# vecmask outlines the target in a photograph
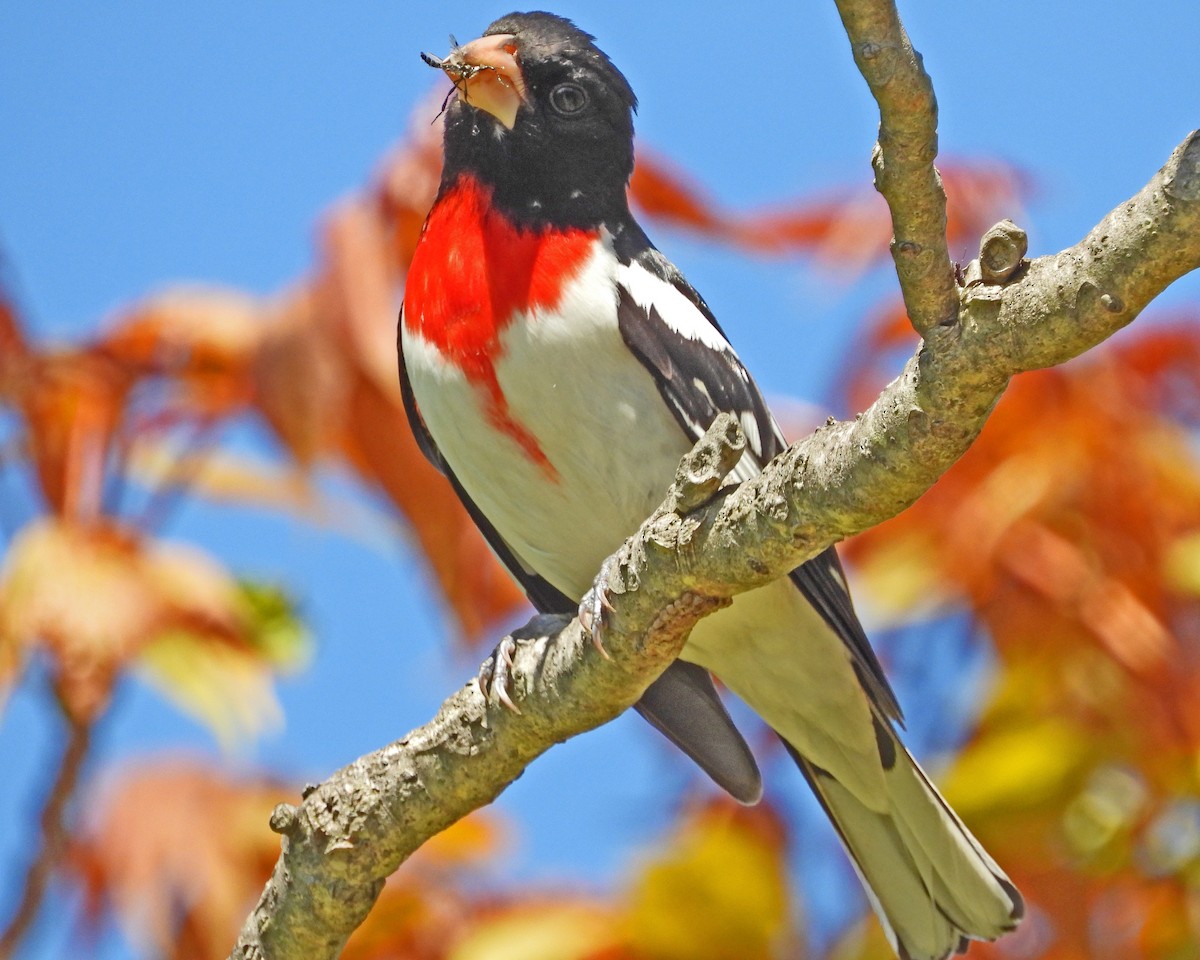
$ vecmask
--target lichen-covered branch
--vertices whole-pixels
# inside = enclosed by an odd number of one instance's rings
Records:
[[[934,162],[937,152],[937,105],[932,84],[919,53],[913,48],[892,0],[837,0],[837,6],[857,64],[878,104],[881,117],[878,138],[872,157],[876,187],[888,201],[893,225],[891,249],[908,317],[922,336],[941,325],[952,325],[958,318],[959,298],[946,238],[946,198]]]
[[[928,336],[905,370],[860,418],[824,427],[779,458],[758,478],[706,499],[741,451],[736,425],[721,419],[686,461],[667,500],[608,564],[615,611],[606,621],[605,643],[612,660],[602,659],[575,619],[537,617],[523,630],[514,665],[514,693],[522,716],[484,699],[472,683],[447,700],[433,721],[384,749],[360,759],[308,794],[299,807],[280,806],[272,822],[285,839],[277,868],[231,956],[237,958],[332,958],[368,911],[386,877],[424,841],[462,816],[494,799],[540,753],[569,736],[605,723],[633,703],[681,648],[694,622],[738,593],[778,577],[830,544],[897,514],[929,488],[970,445],[1013,374],[1062,362],[1086,351],[1128,323],[1155,295],[1184,273],[1200,268],[1200,133],[1192,133],[1143,191],[1113,210],[1078,246],[1027,262],[1017,228],[1001,223],[985,242],[991,284],[975,264],[961,296],[961,322]]]
[[[852,421],[827,425],[791,449],[759,477],[745,484],[706,522],[711,534],[694,538],[688,555],[704,573],[701,588],[709,587],[709,570],[743,587],[763,582],[835,541],[878,524],[912,504],[969,448],[1012,375],[1061,363],[1086,352],[1131,322],[1153,298],[1182,275],[1200,268],[1200,131],[1194,131],[1176,148],[1166,164],[1140,192],[1114,209],[1078,244],[1055,255],[1020,262],[1003,285],[972,281],[961,290],[961,322],[930,334],[900,375],[863,414]],[[721,566],[710,566],[709,557],[720,554]],[[1018,237],[1009,246],[1020,250]],[[980,273],[974,264],[967,276]]]
[[[655,588],[630,594],[621,601],[621,622],[605,624],[604,643],[609,659],[602,656],[576,618],[538,616],[516,634],[513,694],[520,704],[520,715],[485,699],[474,681],[449,698],[432,721],[396,742],[356,761],[307,793],[299,807],[281,804],[272,815],[272,827],[283,836],[282,854],[253,914],[248,919],[230,958],[331,959],[369,911],[386,878],[426,840],[471,811],[492,801],[533,759],[557,743],[613,719],[638,700],[646,687],[678,654],[695,622],[728,600],[691,593],[678,574],[656,576]],[[673,487],[652,520],[686,540],[680,513],[709,501],[744,450],[744,440],[733,416],[723,415],[681,464]],[[670,567],[669,552],[652,550],[656,570]]]

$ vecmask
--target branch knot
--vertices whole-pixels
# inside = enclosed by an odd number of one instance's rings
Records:
[[[1200,200],[1200,130],[1192,132],[1188,137],[1175,151],[1164,169],[1163,191],[1174,200],[1192,202]]]
[[[295,832],[297,825],[297,810],[293,805],[286,803],[279,803],[272,811],[269,822],[270,829],[277,834],[290,835]]]
[[[720,488],[726,477],[745,452],[746,440],[736,418],[731,413],[721,413],[713,422],[705,434],[692,450],[682,458],[676,472],[674,483],[668,498],[671,512],[680,515],[692,512],[709,502]]]
[[[986,232],[981,240],[979,260],[981,278],[984,283],[996,285],[1004,283],[1011,279],[1024,262],[1025,255],[1028,250],[1028,237],[1026,232],[1009,219],[1005,219],[993,226]]]

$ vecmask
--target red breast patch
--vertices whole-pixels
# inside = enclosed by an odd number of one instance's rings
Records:
[[[459,368],[482,394],[490,421],[513,439],[554,478],[558,475],[531,433],[512,417],[496,374],[496,363],[503,351],[500,335],[519,313],[556,308],[568,283],[580,272],[592,249],[599,231],[545,229],[540,231],[516,227],[490,205],[490,190],[466,175],[439,199],[428,218],[408,272],[404,305],[405,327],[439,350],[445,359]]]

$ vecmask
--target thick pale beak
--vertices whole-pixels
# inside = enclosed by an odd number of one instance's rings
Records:
[[[465,45],[456,47],[445,59],[435,64],[447,73],[454,83],[463,101],[492,115],[508,129],[513,128],[518,110],[525,99],[526,89],[523,76],[515,55],[517,49],[514,36],[506,34],[483,36]]]

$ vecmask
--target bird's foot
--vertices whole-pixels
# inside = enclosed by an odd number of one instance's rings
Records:
[[[616,573],[610,557],[605,561],[591,588],[581,600],[578,612],[578,618],[585,631],[589,633],[594,646],[605,659],[612,660],[603,645],[604,617],[606,612],[613,613],[615,609],[608,595],[613,591],[609,585]]]
[[[489,657],[482,663],[475,683],[485,702],[490,700],[492,694],[505,707],[518,715],[522,713],[511,697],[511,689],[513,665],[513,656],[517,648],[517,641],[510,637],[504,637]]]

